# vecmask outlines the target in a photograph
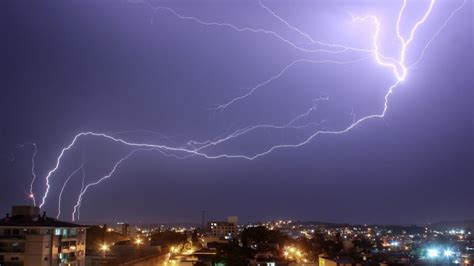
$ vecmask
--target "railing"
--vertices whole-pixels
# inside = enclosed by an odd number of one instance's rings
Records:
[[[64,235],[58,236],[62,239],[75,238],[77,238],[77,234],[66,234],[68,235]]]
[[[77,257],[75,255],[68,253],[64,253],[60,254],[60,255],[58,259],[61,263],[64,263],[73,262],[77,260]]]

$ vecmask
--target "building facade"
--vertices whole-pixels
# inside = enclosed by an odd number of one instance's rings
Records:
[[[0,219],[0,265],[5,266],[62,266],[64,265],[85,266],[86,227],[66,222],[62,222],[52,218],[39,214],[39,208],[31,206],[13,206],[11,215],[7,214],[5,218]]]
[[[228,217],[227,221],[210,221],[208,224],[208,229],[210,233],[211,236],[217,238],[224,238],[233,237],[237,235],[238,233],[237,227],[238,219],[236,216],[230,216],[232,217]]]

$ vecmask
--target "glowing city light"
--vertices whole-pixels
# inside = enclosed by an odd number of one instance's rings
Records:
[[[283,254],[286,259],[294,260],[299,261],[306,261],[306,259],[302,250],[296,247],[292,246],[288,246],[284,248]]]
[[[390,246],[397,247],[399,246],[399,242],[395,241],[392,241],[390,244]]]
[[[440,253],[438,249],[432,248],[431,248],[427,250],[427,254],[429,258],[436,258],[438,257]]]
[[[448,248],[449,249],[444,250],[443,254],[444,254],[445,257],[450,257],[454,255],[454,251]]]
[[[103,252],[110,250],[109,249],[109,245],[105,244],[103,244],[100,246],[100,250]]]

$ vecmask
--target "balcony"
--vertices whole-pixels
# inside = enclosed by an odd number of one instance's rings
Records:
[[[60,240],[65,240],[67,241],[69,239],[75,239],[77,238],[77,234],[65,234],[67,235],[63,235],[59,236]]]
[[[73,262],[77,260],[77,258],[74,253],[60,253],[59,256],[58,260],[62,263],[64,263]]]

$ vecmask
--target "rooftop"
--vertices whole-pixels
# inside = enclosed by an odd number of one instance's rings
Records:
[[[39,208],[32,206],[12,206],[12,217],[7,213],[6,217],[0,220],[0,227],[87,227],[85,226],[76,224],[62,221],[49,217],[47,217],[45,212],[41,215],[39,215]]]

